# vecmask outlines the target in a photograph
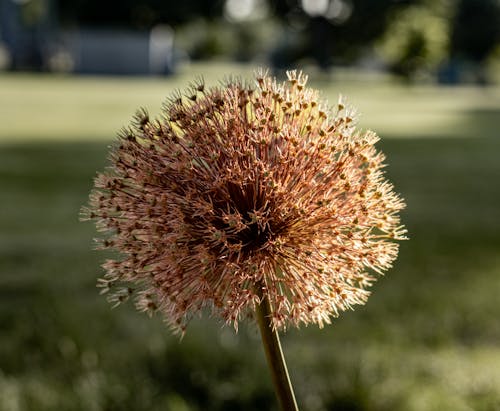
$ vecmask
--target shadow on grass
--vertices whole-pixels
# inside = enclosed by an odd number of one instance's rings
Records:
[[[245,326],[237,336],[212,320],[195,321],[182,343],[178,343],[158,319],[150,320],[126,306],[112,311],[94,287],[103,255],[91,251],[92,225],[78,222],[79,209],[86,201],[96,170],[104,169],[107,143],[4,144],[0,151],[0,185],[2,189],[2,212],[0,216],[0,330],[0,410],[8,409],[7,400],[26,410],[227,410],[231,409],[252,410],[273,409],[274,400],[255,328]],[[500,291],[500,211],[500,168],[498,164],[500,137],[460,139],[386,139],[379,145],[388,157],[387,174],[409,204],[403,215],[411,240],[403,244],[397,265],[376,286],[367,306],[344,315],[325,330],[309,329],[287,333],[284,343],[289,355],[291,372],[298,385],[299,399],[308,410],[352,410],[437,409],[414,406],[414,391],[424,387],[430,398],[444,410],[467,409],[493,410],[500,400],[500,390],[472,379],[456,392],[425,359],[444,361],[446,350],[482,350],[500,340],[497,299]],[[468,357],[471,369],[500,368],[498,363]],[[476,113],[478,123],[495,121],[493,112]],[[458,372],[463,364],[446,362],[441,372]],[[408,360],[405,367],[387,355]]]

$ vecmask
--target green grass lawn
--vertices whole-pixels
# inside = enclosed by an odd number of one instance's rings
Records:
[[[95,288],[103,254],[92,251],[93,224],[78,222],[79,207],[85,202],[96,171],[105,167],[107,147],[118,129],[127,123],[138,105],[157,113],[165,96],[202,73],[210,85],[227,73],[251,74],[247,66],[205,65],[191,67],[178,76],[166,79],[57,77],[3,74],[0,82],[0,411],[107,410],[270,410],[277,409],[256,327],[244,325],[237,334],[213,319],[194,320],[182,342],[171,335],[159,317],[150,319],[127,305],[113,310]],[[313,81],[333,103],[341,92],[362,111],[361,126],[375,129],[383,138],[379,146],[388,155],[388,175],[409,204],[402,216],[412,239],[402,244],[398,263],[374,287],[368,304],[344,315],[322,331],[312,327],[289,331],[282,339],[302,410],[385,411],[498,411],[500,407],[500,175],[500,89],[416,87],[407,88],[384,79],[373,81],[335,73],[331,78]]]

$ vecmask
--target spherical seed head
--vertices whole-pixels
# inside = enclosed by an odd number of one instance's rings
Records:
[[[312,323],[322,326],[342,311],[366,301],[376,274],[382,274],[397,256],[398,246],[394,240],[404,239],[404,231],[397,214],[405,205],[381,172],[384,156],[374,148],[377,135],[370,131],[362,133],[356,130],[354,111],[341,100],[333,109],[320,100],[318,92],[306,87],[307,77],[300,73],[288,72],[288,81],[280,84],[263,72],[257,72],[255,85],[251,87],[238,80],[230,80],[223,87],[208,89],[197,81],[185,95],[178,94],[165,104],[163,117],[152,121],[144,111],[139,112],[131,128],[123,131],[112,153],[112,166],[97,177],[88,208],[83,211],[104,234],[99,246],[119,251],[121,257],[105,262],[106,274],[99,284],[116,305],[132,297],[140,310],[150,313],[160,311],[174,330],[183,331],[190,317],[207,306],[236,327],[243,315],[252,316],[263,295],[269,299],[273,312],[272,323],[278,329]]]

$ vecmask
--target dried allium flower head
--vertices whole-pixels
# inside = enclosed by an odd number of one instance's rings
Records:
[[[341,101],[332,109],[319,99],[318,92],[306,87],[307,76],[289,71],[287,82],[280,84],[262,72],[257,72],[255,86],[251,87],[238,80],[230,80],[222,87],[207,89],[200,80],[184,95],[178,94],[164,106],[164,117],[152,121],[144,111],[138,114],[132,127],[122,132],[118,144],[113,150],[111,168],[97,177],[85,215],[97,222],[98,229],[106,233],[100,246],[120,251],[120,257],[105,263],[106,275],[100,282],[104,292],[112,289],[111,301],[119,303],[134,295],[139,309],[150,313],[160,310],[174,330],[183,331],[190,317],[206,306],[236,327],[243,314],[251,315],[263,296],[268,297],[273,312],[272,323],[277,330],[290,325],[316,323],[320,326],[350,307],[365,302],[375,274],[387,270],[397,255],[398,246],[393,240],[403,239],[405,230],[400,224],[398,213],[405,205],[382,174],[384,156],[373,147],[378,138],[371,130],[363,133],[356,130],[353,110]]]

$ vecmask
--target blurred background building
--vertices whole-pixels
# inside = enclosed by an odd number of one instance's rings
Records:
[[[500,0],[219,0],[215,1],[187,0],[181,2],[150,0],[101,1],[97,0],[0,0],[0,67],[9,70],[37,70],[63,72],[111,74],[171,74],[178,65],[190,60],[221,58],[242,61],[256,61],[278,68],[310,64],[324,71],[336,66],[355,66],[372,70],[387,70],[411,80],[432,78],[444,83],[474,82],[485,83],[493,81],[500,65]]]

